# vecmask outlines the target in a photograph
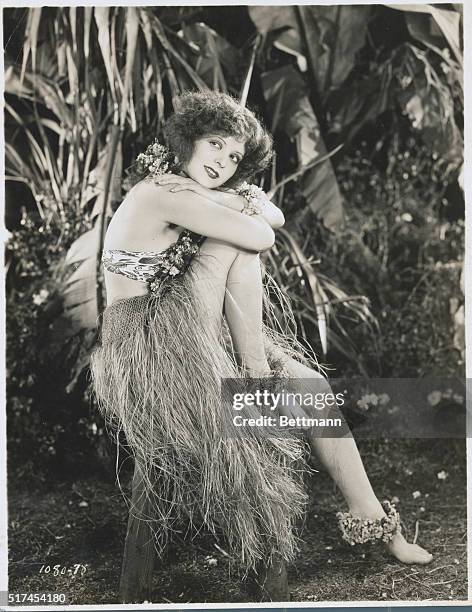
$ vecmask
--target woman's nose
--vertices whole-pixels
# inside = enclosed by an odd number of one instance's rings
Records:
[[[220,157],[215,160],[215,161],[217,165],[221,168],[224,168],[225,166],[224,158]]]

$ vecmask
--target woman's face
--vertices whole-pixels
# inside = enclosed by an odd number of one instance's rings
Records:
[[[209,135],[195,141],[193,154],[191,158],[183,168],[189,176],[203,186],[212,189],[218,188],[225,184],[235,173],[245,153],[245,147],[244,143],[231,136],[215,134]]]

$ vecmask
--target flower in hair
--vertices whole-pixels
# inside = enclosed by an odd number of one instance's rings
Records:
[[[152,179],[157,178],[170,171],[171,169],[176,163],[175,157],[167,147],[156,141],[147,147],[144,153],[139,154],[136,161],[137,171],[140,174],[146,174]]]

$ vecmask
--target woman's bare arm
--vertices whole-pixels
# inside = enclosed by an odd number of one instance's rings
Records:
[[[149,182],[141,182],[133,188],[133,195],[144,215],[159,215],[162,221],[180,226],[202,235],[228,242],[240,248],[252,251],[264,251],[273,245],[275,237],[273,231],[266,221],[259,216],[249,216],[210,201],[198,193],[186,190],[178,193],[172,192],[169,185],[159,185]]]
[[[244,196],[238,194],[231,190],[224,191],[216,189],[212,190],[202,186],[191,178],[183,176],[171,174],[167,174],[158,178],[158,184],[169,186],[173,193],[192,191],[201,195],[207,199],[221,205],[236,211],[242,211],[247,202]],[[257,197],[260,210],[259,216],[268,223],[272,229],[277,229],[283,226],[285,222],[284,216],[281,210],[274,204],[270,200],[263,190],[258,190],[258,195]]]
[[[276,205],[271,202],[265,193],[261,190],[260,212],[257,216],[259,216],[265,220],[273,230],[280,228],[285,224],[285,219],[283,213]],[[232,208],[235,206],[244,206],[244,197],[230,192],[217,192],[219,199],[219,203],[225,206]]]

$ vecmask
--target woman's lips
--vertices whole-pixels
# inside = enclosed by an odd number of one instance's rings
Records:
[[[211,179],[215,179],[219,178],[219,174],[214,169],[210,167],[205,165],[204,167],[208,175]]]

